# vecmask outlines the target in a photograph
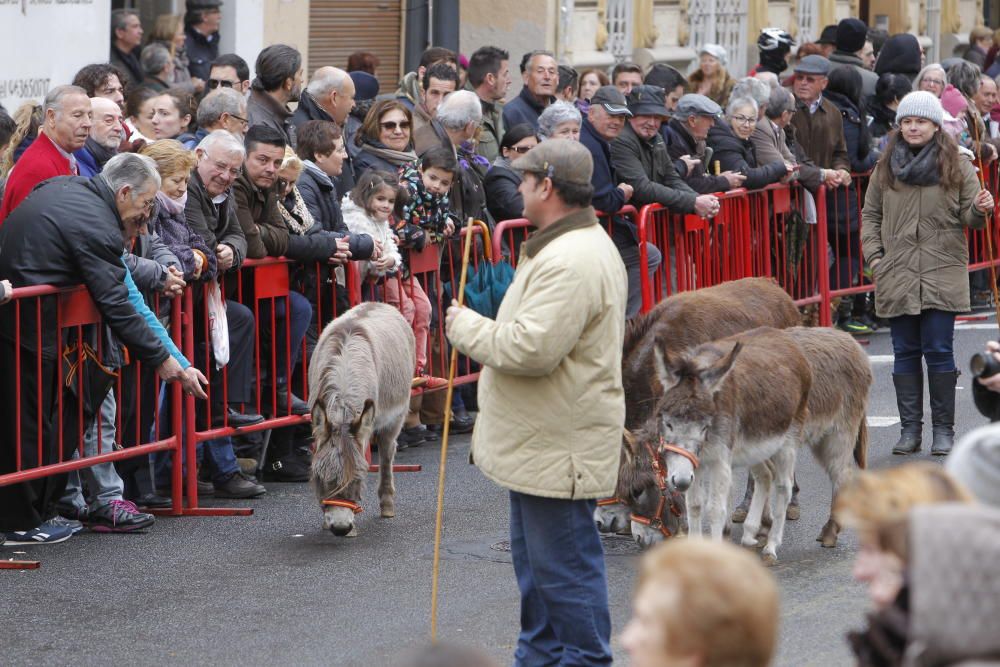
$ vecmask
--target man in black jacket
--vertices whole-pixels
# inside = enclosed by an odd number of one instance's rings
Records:
[[[330,121],[335,123],[343,133],[349,115],[355,107],[356,86],[348,73],[335,67],[325,66],[316,70],[305,89],[301,94],[297,107],[291,118],[291,122],[298,132],[307,121]],[[354,184],[352,160],[348,154],[341,174],[336,180],[337,190],[345,194],[353,188]]]
[[[236,214],[236,203],[231,191],[232,184],[240,174],[245,155],[243,144],[226,130],[216,130],[203,139],[197,148],[198,162],[188,186],[188,198],[185,211],[188,225],[202,236],[208,246],[215,249],[219,274],[225,278],[224,289],[234,298],[238,272],[247,254],[247,243]],[[212,373],[213,426],[245,427],[264,421],[261,415],[237,412],[232,406],[251,403],[252,397],[251,383],[254,346],[254,317],[250,310],[232,297],[225,300],[229,337],[230,359],[226,369],[228,395],[223,395],[223,372]],[[215,467],[213,480],[217,495],[232,497],[250,497],[264,493],[266,489],[243,478],[231,453],[232,445],[222,442],[217,450],[209,448]],[[208,341],[204,318],[196,318],[196,336],[203,342]],[[203,363],[203,354],[196,360]]]
[[[140,45],[142,44],[143,30],[138,14],[133,10],[121,9],[112,12],[112,30],[109,62],[127,74],[129,81],[120,83],[127,87],[139,86],[146,76],[139,59]]]
[[[702,194],[724,192],[741,186],[745,179],[745,175],[728,171],[718,175],[709,175],[708,170],[708,155],[705,142],[709,131],[717,118],[721,117],[722,110],[716,103],[706,96],[695,94],[686,94],[679,100],[674,115],[667,124],[665,136],[667,151],[677,173],[692,190]]]
[[[128,272],[123,261],[125,242],[135,238],[153,206],[160,179],[150,158],[125,153],[109,160],[103,174],[89,179],[74,177],[53,179],[36,188],[6,220],[0,232],[0,273],[18,287],[48,284],[67,288],[83,282],[104,323],[140,362],[156,369],[162,380],[181,382],[186,393],[202,397],[204,377],[171,345],[165,345],[166,335],[151,313],[140,314],[130,300]],[[5,429],[0,448],[0,473],[68,460],[94,415],[79,424],[76,411],[79,401],[67,392],[61,403],[64,409],[60,420],[61,352],[65,344],[75,345],[59,327],[74,328],[64,321],[55,297],[41,297],[38,312],[34,303],[23,303],[18,319],[12,304],[0,311],[0,363],[7,372],[0,374],[0,428]],[[0,530],[26,543],[46,543],[68,538],[65,528],[42,523],[56,514],[54,505],[65,489],[66,475],[58,475],[31,482],[0,487]],[[99,331],[89,333],[84,327],[83,338],[104,338],[102,345],[91,345],[102,352],[102,363],[112,367],[122,364],[122,352]],[[99,405],[102,396],[87,396]]]
[[[213,61],[219,57],[219,48],[220,42],[219,27],[221,20],[221,0],[187,0],[184,18],[185,28],[185,52],[189,60],[189,71],[192,77],[208,82]]]

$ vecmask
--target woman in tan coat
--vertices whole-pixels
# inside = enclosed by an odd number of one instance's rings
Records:
[[[926,360],[933,429],[932,455],[946,455],[951,449],[954,433],[955,388],[958,374],[954,361],[953,346],[955,314],[969,310],[970,302],[967,271],[968,251],[964,228],[985,226],[985,214],[994,207],[992,195],[980,187],[974,166],[959,154],[954,140],[941,129],[943,109],[934,94],[920,90],[904,96],[897,110],[898,131],[892,136],[872,176],[862,212],[862,251],[874,274],[876,285],[876,313],[890,322],[894,353],[893,377],[902,429],[902,435],[892,453],[910,454],[920,450],[923,411],[923,373],[920,359]]]

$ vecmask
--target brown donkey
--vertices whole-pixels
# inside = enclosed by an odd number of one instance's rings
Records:
[[[799,324],[800,316],[790,296],[773,280],[766,278],[746,278],[694,291],[677,294],[662,301],[648,313],[628,320],[623,351],[623,383],[626,399],[626,431],[638,431],[644,427],[663,391],[653,369],[654,340],[662,340],[669,350],[676,352],[743,331],[762,326],[785,328]],[[595,519],[601,532],[628,532],[631,513],[625,503],[634,492],[643,493],[653,475],[653,470],[648,460],[631,462],[632,448],[623,440],[623,452],[615,498],[602,501],[595,513]]]
[[[797,447],[802,437],[808,412],[807,403],[813,379],[809,364],[799,345],[788,334],[774,328],[760,328],[679,353],[655,348],[656,372],[665,391],[655,410],[658,430],[667,451],[664,456],[670,488],[684,492],[690,533],[702,534],[702,507],[708,518],[710,535],[717,540],[723,537],[734,465],[749,465],[756,487],[744,528],[744,545],[755,546],[766,500],[774,490],[773,520],[763,553],[766,562],[777,562],[776,552],[782,541],[786,509],[791,498]],[[635,535],[642,542],[642,533]]]

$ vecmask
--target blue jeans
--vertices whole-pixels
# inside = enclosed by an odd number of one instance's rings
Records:
[[[196,447],[197,459],[199,464],[206,460],[210,467],[210,471],[213,482],[223,482],[240,470],[231,437],[223,437],[199,443]],[[157,489],[170,488],[173,457],[169,452],[157,452],[153,454],[154,484]],[[168,414],[166,407],[167,390],[165,383],[161,383],[158,403],[160,414]],[[186,424],[182,423],[181,440],[185,443]],[[166,436],[152,432],[151,442]],[[186,448],[182,448],[182,457],[186,456]],[[155,431],[155,424],[150,431]]]
[[[510,523],[512,560],[521,596],[521,630],[513,664],[518,667],[531,667],[547,665],[610,665],[612,661],[610,642],[611,629],[603,548],[593,518],[596,501],[551,499],[510,491]]]
[[[66,488],[59,505],[75,508],[79,513],[88,508],[88,503],[84,498],[81,476],[87,480],[89,506],[93,511],[115,500],[121,500],[124,489],[124,483],[116,471],[114,463],[106,462],[69,473]],[[113,391],[109,391],[100,408],[100,454],[106,454],[114,451],[116,428],[116,399]],[[94,456],[98,454],[98,419],[94,419],[84,434],[84,456]],[[79,452],[75,449],[72,459],[79,459]]]
[[[953,349],[955,317],[954,313],[937,310],[924,310],[918,315],[907,315],[889,318],[894,354],[894,364],[893,373],[898,374],[915,374],[922,373],[921,358],[925,359],[928,373],[940,373],[956,371]]]

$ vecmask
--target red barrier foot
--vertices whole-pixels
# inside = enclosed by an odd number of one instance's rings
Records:
[[[960,315],[956,317],[956,321],[978,321],[987,320],[990,316],[986,314],[975,314],[973,315]]]
[[[13,570],[34,570],[40,568],[40,561],[27,561],[5,560],[0,560],[0,570],[8,569]]]
[[[419,464],[394,464],[392,468],[394,473],[397,472],[421,472],[423,467]],[[379,472],[380,466],[376,464],[369,465],[369,472]]]

